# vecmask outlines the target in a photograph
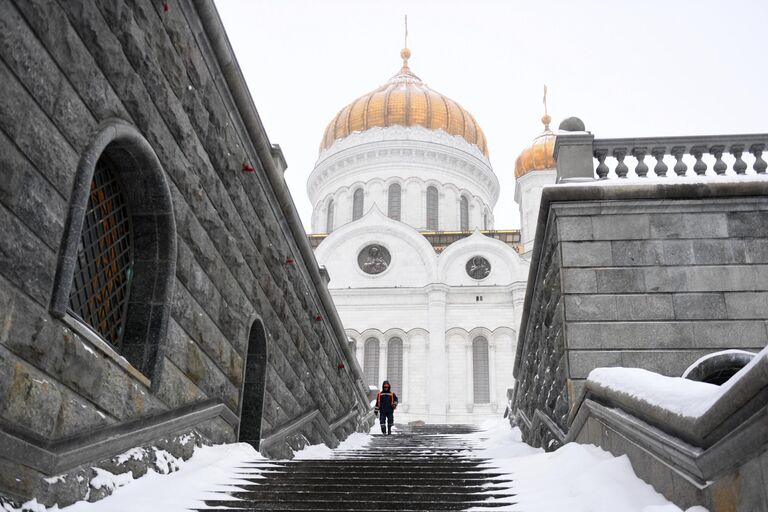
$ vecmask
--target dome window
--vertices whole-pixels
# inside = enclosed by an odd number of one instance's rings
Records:
[[[469,203],[467,197],[462,195],[460,199],[460,230],[465,232],[469,230]]]
[[[388,218],[399,221],[401,220],[401,207],[402,195],[401,186],[396,183],[389,185],[388,194]]]
[[[328,204],[327,210],[326,227],[326,233],[332,233],[334,226],[333,227],[334,216],[334,202],[332,198]]]
[[[426,200],[427,198],[426,219],[426,224],[427,230],[434,231],[438,231],[439,226],[438,221],[438,216],[439,212],[438,207],[438,193],[437,188],[433,186],[429,186],[427,189]]]
[[[363,216],[364,208],[364,193],[362,187],[355,190],[353,197],[353,205],[352,220],[354,221],[359,219]]]

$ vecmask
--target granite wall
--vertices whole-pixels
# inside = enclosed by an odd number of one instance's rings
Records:
[[[107,448],[61,463],[65,448],[84,447],[101,432],[120,433],[126,447],[152,444],[178,432],[192,432],[206,443],[237,441],[250,332],[255,321],[264,325],[267,365],[261,429],[262,450],[273,455],[290,455],[290,449],[312,441],[334,444],[370,419],[356,361],[348,356],[343,330],[331,322],[339,320],[317,278],[316,262],[297,235],[295,209],[270,173],[284,164],[278,149],[272,148],[244,87],[233,88],[232,75],[243,81],[211,2],[159,2],[151,0],[78,1],[32,0],[0,0],[0,343],[0,493],[19,502],[35,495],[48,504],[63,504],[86,497],[86,491],[43,490],[39,484],[55,470],[74,476],[93,463],[115,456]],[[109,351],[97,337],[51,311],[57,271],[68,234],[67,223],[73,207],[77,169],[97,133],[112,125],[126,125],[144,137],[162,168],[172,205],[176,247],[175,271],[170,280],[169,317],[155,339],[158,363],[151,374]],[[143,423],[155,425],[154,438],[131,438]],[[41,452],[39,461],[24,455]],[[46,462],[49,453],[59,462]]]
[[[681,376],[685,369],[703,355],[720,350],[736,348],[757,352],[768,344],[768,182],[757,180],[732,183],[724,182],[636,185],[632,183],[552,186],[544,191],[521,329],[515,371],[514,420],[522,428],[526,442],[556,449],[568,433],[571,409],[582,392],[587,375],[596,367],[622,366],[643,368],[666,375]]]

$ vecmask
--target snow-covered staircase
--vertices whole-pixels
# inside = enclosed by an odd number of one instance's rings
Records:
[[[228,493],[227,499],[206,502],[207,507],[244,511],[289,510],[343,511],[347,510],[376,511],[433,511],[464,510],[476,507],[491,508],[508,507],[513,501],[508,486],[509,482],[484,459],[473,456],[474,441],[465,435],[475,431],[474,427],[451,425],[429,425],[418,427],[399,427],[392,436],[375,435],[367,447],[360,450],[338,451],[329,459],[282,461],[258,461],[243,467],[240,478],[251,483],[238,485],[243,491]]]

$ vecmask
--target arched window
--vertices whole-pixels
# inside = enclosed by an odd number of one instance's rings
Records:
[[[364,372],[368,384],[371,385],[378,386],[379,374],[379,341],[375,338],[371,337],[366,340],[364,350]]]
[[[469,231],[469,206],[468,199],[462,195],[460,199],[460,231]]]
[[[489,229],[488,218],[488,213],[486,210],[483,215],[483,228],[484,230],[488,230]]]
[[[352,354],[356,354],[357,347],[356,342],[355,340],[351,339],[348,342],[348,344],[350,351]]]
[[[472,347],[473,357],[473,399],[475,404],[485,404],[490,402],[489,373],[489,359],[488,342],[486,338],[482,337],[476,337],[473,341]]]
[[[93,140],[84,151],[77,169],[62,243],[50,311],[75,329],[83,332],[87,331],[94,343],[103,342],[102,349],[118,361],[126,361],[151,379],[158,363],[159,348],[166,336],[175,274],[176,254],[176,233],[171,196],[164,172],[151,146],[135,128],[120,119],[103,122]]]
[[[387,380],[391,383],[391,388],[402,402],[403,362],[403,341],[398,336],[390,339],[388,343],[387,360]]]
[[[332,198],[328,204],[327,210],[326,227],[326,232],[330,234],[333,230],[334,210],[334,202]]]
[[[364,207],[364,193],[362,187],[355,190],[353,197],[353,210],[352,221],[360,219],[363,215]]]
[[[402,199],[401,186],[396,183],[390,185],[388,192],[388,217],[394,220],[401,220],[401,203]]]
[[[429,186],[427,189],[427,219],[426,217],[427,225],[427,230],[433,231],[437,231],[439,226],[438,221],[438,193],[437,188],[433,186]]]
[[[248,443],[258,449],[261,436],[261,425],[264,397],[266,385],[267,341],[263,325],[260,320],[255,320],[250,328],[245,366],[245,373],[241,403],[241,416],[239,430],[239,441]]]

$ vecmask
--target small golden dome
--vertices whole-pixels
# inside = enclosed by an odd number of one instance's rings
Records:
[[[553,155],[555,140],[555,135],[549,128],[549,124],[551,120],[550,116],[545,114],[542,121],[545,126],[544,132],[535,138],[531,144],[523,150],[516,160],[515,165],[515,177],[518,178],[532,171],[556,169],[556,162]]]
[[[408,48],[404,48],[400,54],[403,60],[403,66],[400,71],[382,86],[358,98],[338,112],[326,128],[320,147],[320,151],[327,149],[336,141],[356,132],[360,132],[376,127],[386,127],[395,125],[406,126],[418,125],[433,130],[441,129],[452,135],[462,136],[466,141],[477,146],[488,157],[487,141],[483,132],[472,115],[454,101],[431,89],[410,71],[408,63],[411,53]]]

